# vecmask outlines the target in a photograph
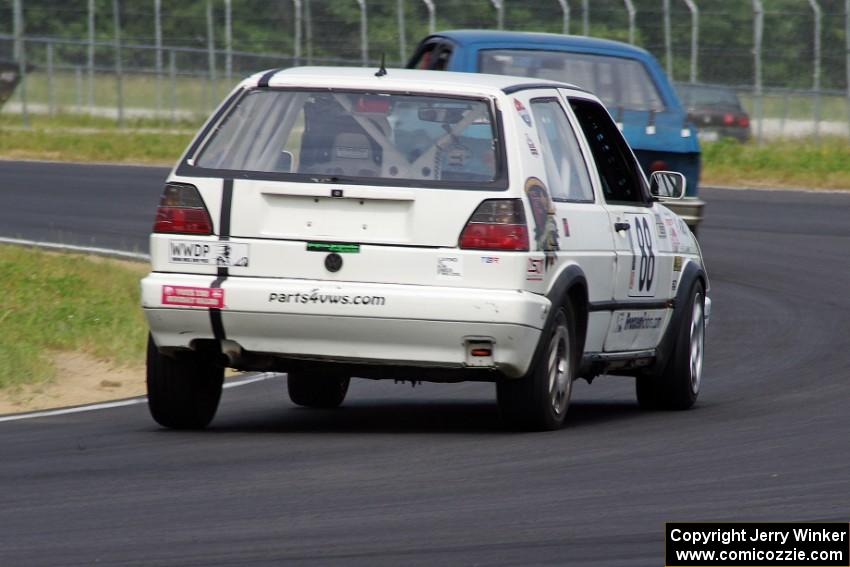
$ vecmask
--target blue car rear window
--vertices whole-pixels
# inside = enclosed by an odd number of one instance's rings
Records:
[[[530,77],[570,83],[594,93],[601,98],[609,109],[665,111],[665,106],[657,88],[644,65],[638,60],[612,56],[548,50],[504,49],[481,50],[478,69],[484,73]]]

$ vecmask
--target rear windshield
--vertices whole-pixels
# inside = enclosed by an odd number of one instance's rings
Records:
[[[679,85],[677,89],[683,104],[689,107],[707,107],[740,108],[740,103],[735,91],[730,89],[687,85]]]
[[[482,50],[480,57],[480,71],[484,73],[531,77],[566,82],[590,91],[597,95],[609,109],[652,110],[659,112],[664,110],[664,104],[654,82],[641,62],[635,59],[570,52],[537,50],[494,50]]]
[[[195,161],[195,166],[212,169],[299,175],[316,182],[404,182],[442,186],[495,183],[501,170],[490,104],[486,100],[398,94],[328,91],[254,89],[248,92],[237,101],[200,150]]]

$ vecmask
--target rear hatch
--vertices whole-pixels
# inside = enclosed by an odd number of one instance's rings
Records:
[[[458,250],[458,240],[468,220],[487,194],[477,191],[348,186],[304,185],[298,183],[236,180],[231,218],[231,240],[249,242],[251,258],[248,267],[231,270],[231,274],[258,277],[278,277],[321,280],[485,287],[494,286],[501,282],[493,279],[496,270],[510,269],[507,265],[487,266],[479,258],[488,252]],[[330,253],[338,253],[343,261],[343,267],[335,272],[329,270],[325,261]],[[342,196],[331,197],[332,191]]]
[[[191,167],[178,169],[178,174],[219,176],[234,180],[229,214],[230,242],[249,244],[248,265],[231,267],[231,276],[486,287],[506,284],[494,272],[511,269],[506,256],[513,254],[521,265],[521,254],[505,252],[505,263],[483,269],[488,252],[458,250],[459,236],[483,200],[506,197],[507,168],[489,99],[349,91],[252,89],[234,103],[224,119],[212,131]],[[338,253],[343,267],[329,270],[327,257]]]

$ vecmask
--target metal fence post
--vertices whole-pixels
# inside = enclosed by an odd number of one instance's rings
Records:
[[[361,50],[362,66],[368,66],[369,59],[368,54],[368,32],[367,9],[365,0],[357,0],[360,10],[360,21],[361,43]]]
[[[397,14],[398,24],[399,44],[400,64],[404,65],[406,57],[406,34],[405,23],[404,0],[397,0]]]
[[[590,35],[589,26],[589,13],[590,9],[589,4],[589,0],[582,0],[582,21],[583,35],[588,36]]]
[[[112,0],[114,35],[114,44],[115,58],[114,67],[116,79],[116,88],[117,102],[116,100],[118,126],[123,128],[124,122],[123,78],[121,47],[120,5],[118,0]]]
[[[83,106],[83,80],[82,75],[83,75],[81,66],[78,65],[74,67],[75,87],[75,92],[76,96],[75,100],[76,104],[76,109],[79,113]]]
[[[684,0],[691,14],[691,50],[690,73],[690,82],[693,83],[697,82],[698,74],[698,56],[699,34],[699,10],[696,4],[693,0]]]
[[[504,28],[504,0],[491,0],[491,3],[495,9],[497,13],[497,28],[500,30]]]
[[[55,101],[54,78],[54,50],[52,42],[47,42],[46,47],[46,61],[47,83],[48,113],[51,117],[55,115]]]
[[[156,108],[158,116],[162,108],[162,67],[163,63],[162,56],[162,38],[161,15],[161,0],[154,0],[154,16],[155,48],[156,90]]]
[[[169,52],[169,71],[170,93],[170,117],[172,124],[176,122],[176,56],[175,52],[172,48]]]
[[[848,129],[848,136],[850,136],[850,0],[845,0],[845,29],[846,51],[846,78]]]
[[[563,17],[563,24],[562,28],[563,30],[563,34],[569,34],[570,16],[570,8],[567,0],[557,0],[561,8]]]
[[[663,24],[665,49],[666,71],[671,80],[673,80],[673,68],[672,45],[671,31],[670,8],[670,0],[663,0],[662,4],[663,10]]]
[[[821,111],[821,95],[820,91],[821,77],[821,40],[822,12],[817,0],[808,0],[814,14],[814,35],[813,72],[814,110],[814,133],[815,141],[819,142]]]
[[[784,137],[786,124],[788,118],[790,98],[789,91],[785,89],[783,97],[783,108],[782,115],[780,121],[780,137]]]
[[[301,62],[302,44],[302,36],[301,32],[302,28],[302,0],[293,0],[294,12],[294,29],[293,42],[294,64],[298,66]]]
[[[27,95],[27,74],[26,49],[24,35],[24,24],[22,0],[14,0],[13,7],[13,21],[15,41],[14,45],[15,53],[18,63],[18,68],[20,76],[19,93],[21,103],[22,121],[24,127],[29,127],[29,119]]]
[[[87,100],[90,111],[94,109],[94,95],[95,89],[94,85],[95,77],[95,71],[94,67],[95,57],[95,0],[88,0],[87,26],[88,30],[87,62],[88,86]]]
[[[207,0],[206,5],[207,40],[208,60],[209,102],[210,109],[214,108],[217,96],[215,49],[214,39],[213,12],[212,0]]]
[[[435,16],[436,8],[433,0],[423,0],[424,4],[425,4],[428,11],[429,35],[435,33],[436,25]]]
[[[313,64],[312,24],[311,9],[311,0],[305,0],[305,30],[306,40],[307,60],[308,64]]]
[[[628,22],[629,28],[628,35],[630,44],[635,44],[635,30],[636,10],[632,0],[624,0],[624,1],[628,15]]]
[[[762,80],[762,54],[763,22],[764,12],[761,0],[752,0],[753,14],[754,71],[755,76],[754,93],[755,113],[758,121],[757,134],[757,140],[760,145],[763,141],[763,111],[762,107],[763,103]]]
[[[224,32],[225,36],[225,75],[229,88],[232,81],[232,6],[232,0],[224,0],[225,12],[225,28]]]

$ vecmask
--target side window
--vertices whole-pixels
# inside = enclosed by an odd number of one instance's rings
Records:
[[[541,152],[544,161],[549,187],[553,201],[593,202],[593,193],[587,169],[576,137],[564,111],[557,99],[551,98],[531,100],[531,110],[537,124],[540,136]]]
[[[435,57],[431,69],[441,71],[447,69],[452,53],[452,48],[450,44],[442,43],[434,51]]]
[[[608,202],[638,203],[643,204],[649,202],[647,198],[648,193],[642,173],[629,148],[612,119],[601,105],[591,101],[579,99],[570,99],[570,104],[580,124],[588,143],[601,180],[604,196]]]
[[[424,46],[418,55],[418,59],[410,66],[415,69],[426,70],[430,69],[432,64],[435,53],[438,43],[433,42]]]
[[[418,59],[409,67],[422,70],[446,70],[452,53],[452,45],[446,42],[433,42],[424,46],[418,55]]]

